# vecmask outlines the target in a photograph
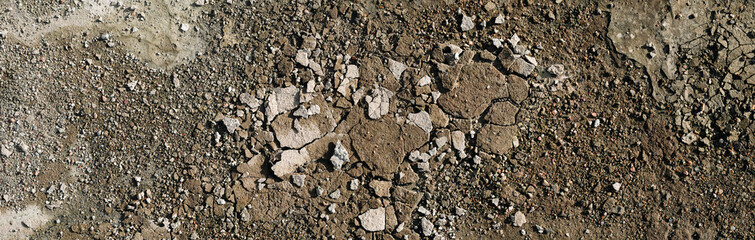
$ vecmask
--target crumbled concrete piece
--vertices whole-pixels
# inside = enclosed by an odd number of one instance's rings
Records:
[[[315,75],[320,76],[324,76],[324,71],[323,73],[322,67],[318,62],[314,61],[309,61],[309,63],[308,67],[312,70]]]
[[[291,86],[286,88],[279,88],[273,89],[267,99],[267,104],[265,112],[266,117],[269,124],[275,117],[281,113],[291,110],[297,107],[300,103],[300,94],[299,89],[294,86]]]
[[[434,231],[434,225],[430,221],[423,217],[422,217],[420,221],[420,223],[423,235],[427,237],[433,236],[432,235]]]
[[[325,109],[321,110],[313,105],[307,109],[305,113],[284,114],[276,118],[271,124],[271,126],[275,133],[275,137],[278,141],[280,146],[297,149],[302,147],[311,142],[322,137],[333,130],[337,124],[336,120],[333,118],[332,113],[323,99],[319,98],[313,101],[319,102]],[[318,114],[313,114],[317,112],[322,112]],[[307,118],[302,117],[307,115]]]
[[[8,147],[4,145],[0,145],[0,154],[5,157],[10,157],[12,155],[13,151],[11,151]]]
[[[389,65],[389,69],[391,73],[392,73],[396,80],[400,80],[402,74],[406,69],[407,68],[405,64],[394,60],[392,59],[388,59]]]
[[[342,144],[339,139],[339,141],[337,141],[334,149],[334,153],[331,157],[330,160],[333,165],[334,169],[339,170],[342,168],[343,164],[349,162],[349,154],[346,149]]]
[[[429,114],[425,111],[422,111],[418,113],[412,113],[407,115],[407,120],[412,123],[416,125],[422,129],[426,132],[429,133],[432,131],[433,127],[431,119]]]
[[[292,184],[297,187],[302,187],[305,183],[306,175],[300,174],[295,174],[291,176],[291,178]]]
[[[473,22],[471,17],[464,15],[463,15],[461,20],[460,29],[464,32],[469,31],[473,29],[475,24]]]
[[[446,63],[451,64],[456,63],[460,58],[463,51],[459,46],[453,44],[449,44],[444,50],[445,61]]]
[[[331,198],[336,200],[340,198],[341,197],[341,193],[340,190],[336,189],[335,191],[328,195]]]
[[[132,81],[131,81],[127,83],[127,87],[130,91],[134,91],[136,88],[138,81],[134,81],[136,80]]]
[[[612,189],[615,191],[613,192],[617,192],[621,189],[622,185],[622,184],[617,182],[617,183],[612,184]]]
[[[348,78],[354,79],[355,78],[359,78],[359,68],[355,65],[347,65],[346,68],[346,72],[345,77]]]
[[[499,25],[503,24],[505,21],[505,17],[503,15],[499,14],[500,15],[496,16],[493,22],[494,24]]]
[[[423,76],[425,77],[420,78],[420,80],[418,82],[418,86],[422,87],[423,86],[430,84],[432,81],[432,79],[427,75]]]
[[[370,188],[372,188],[375,193],[378,197],[390,197],[390,190],[392,186],[392,182],[388,181],[374,180],[369,183]]]
[[[320,113],[320,109],[319,105],[313,105],[308,108],[304,106],[300,106],[297,110],[292,113],[292,115],[296,117],[307,118],[310,116],[315,115]]]
[[[348,182],[348,189],[352,191],[354,191],[358,189],[360,182],[358,179],[353,179]]]
[[[459,151],[463,151],[466,147],[466,142],[465,135],[463,132],[459,131],[455,131],[451,133],[451,135],[452,145],[455,150]]]
[[[429,162],[419,162],[417,165],[418,171],[422,173],[425,173],[430,172],[430,166]]]
[[[532,64],[521,58],[514,59],[514,63],[509,66],[511,68],[513,72],[525,77],[530,75],[534,70],[536,66],[536,65]]]
[[[287,175],[292,173],[299,167],[304,165],[310,161],[310,157],[308,152],[305,147],[300,150],[286,150],[282,152],[280,156],[281,160],[275,163],[271,168],[274,173],[277,177],[282,178]]]
[[[226,117],[222,120],[222,122],[229,133],[233,134],[234,132],[241,124],[239,120],[234,118]]]
[[[462,216],[466,215],[467,211],[465,209],[458,207],[456,207],[455,210],[455,214],[458,216]]]
[[[685,144],[689,145],[694,143],[698,140],[699,136],[692,132],[691,132],[689,133],[688,133],[683,136],[682,137],[682,142]]]
[[[305,50],[298,50],[295,57],[295,61],[299,64],[305,67],[309,66],[308,52]]]
[[[385,208],[381,207],[376,209],[371,209],[360,215],[358,217],[361,225],[364,230],[371,232],[381,231],[385,230],[386,223],[385,221],[386,219]]]
[[[190,28],[189,24],[183,23],[181,24],[180,25],[179,30],[182,32],[187,32]]]
[[[512,48],[516,46],[517,46],[520,41],[520,39],[517,34],[513,34],[507,41],[509,43]]]
[[[565,68],[563,65],[559,64],[554,64],[547,68],[548,73],[549,73],[554,76],[560,76],[564,74],[565,72]]]
[[[522,212],[518,211],[513,215],[512,220],[512,225],[516,227],[521,227],[527,222],[526,219],[525,215]]]
[[[332,214],[336,213],[336,209],[337,205],[336,203],[333,203],[328,206],[327,211],[331,214]]]
[[[365,96],[366,101],[368,105],[367,111],[369,119],[378,119],[388,113],[390,105],[390,98],[395,94],[387,89],[380,86],[375,83],[374,87],[372,91],[372,95]]]
[[[254,111],[256,111],[256,109],[258,109],[262,102],[258,99],[248,93],[241,93],[239,97],[239,100],[241,103],[246,105]]]

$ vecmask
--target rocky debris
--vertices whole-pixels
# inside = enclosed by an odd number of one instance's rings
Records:
[[[510,44],[501,48],[502,50],[497,57],[501,64],[507,72],[515,73],[521,76],[526,77],[532,73],[537,65],[537,63],[534,57],[529,56],[530,52],[526,47],[519,45],[520,39],[515,33],[511,38],[506,41]]]
[[[522,227],[527,221],[525,215],[520,211],[518,211],[513,215],[512,220],[512,225],[516,227]]]
[[[449,64],[456,64],[460,59],[463,52],[463,51],[459,46],[452,44],[448,44],[443,50],[445,58],[445,62]]]
[[[469,31],[473,29],[475,25],[472,18],[468,16],[464,15],[462,15],[462,17],[460,25],[460,30],[464,32]]]
[[[273,172],[277,177],[282,178],[294,172],[297,168],[306,164],[310,162],[310,157],[308,152],[306,148],[302,148],[301,150],[287,150],[283,151],[280,155],[280,161],[276,162],[271,168]]]
[[[179,29],[181,32],[185,32],[189,31],[190,27],[189,24],[183,23],[181,23],[179,27]]]
[[[468,119],[475,118],[484,112],[487,107],[495,99],[508,97],[509,93],[506,86],[506,77],[497,70],[492,64],[486,63],[475,63],[463,66],[459,75],[459,82],[458,86],[449,92],[440,96],[438,103],[443,110],[455,117]]]
[[[308,108],[304,106],[301,106],[296,110],[292,113],[293,116],[303,118],[307,118],[310,116],[314,115],[319,114],[321,109],[320,109],[319,105],[313,105]]]
[[[614,192],[618,192],[621,189],[622,185],[621,183],[614,183],[611,185]]]
[[[360,224],[365,231],[371,232],[384,231],[386,226],[386,217],[385,208],[381,207],[380,208],[372,209],[368,210],[362,214],[358,216]]]
[[[502,15],[500,14],[496,16],[493,21],[493,24],[497,25],[501,25],[501,24],[505,23],[505,17]]]
[[[527,98],[529,94],[529,85],[527,81],[515,75],[507,75],[508,84],[508,92],[511,100],[515,103],[519,104]]]
[[[360,181],[357,179],[353,179],[349,181],[348,184],[347,188],[352,191],[356,191],[358,188],[360,184]]]
[[[514,126],[500,126],[492,124],[487,124],[481,129],[477,135],[477,145],[482,151],[499,155],[506,154],[511,149],[519,145],[518,137],[519,129]]]
[[[420,218],[420,224],[422,232],[422,233],[425,237],[429,237],[433,235],[434,231],[434,225],[428,220],[424,217]]]
[[[425,132],[429,133],[432,131],[433,127],[431,119],[429,114],[425,111],[420,111],[422,112],[408,114],[407,116],[407,120],[412,123],[424,130]]]
[[[466,138],[464,133],[460,131],[455,131],[451,133],[451,135],[452,145],[455,150],[459,151],[463,151],[466,147]]]
[[[340,190],[337,189],[330,194],[327,196],[330,197],[332,199],[336,200],[340,198],[341,197],[341,193]]]
[[[334,152],[330,159],[331,164],[333,165],[334,169],[339,170],[341,169],[344,164],[349,162],[349,155],[346,149],[342,144],[341,141],[337,141],[334,148]]]
[[[239,96],[239,100],[242,104],[246,105],[254,112],[256,112],[259,107],[261,106],[262,102],[260,100],[248,93],[241,93]]]
[[[308,52],[305,50],[298,50],[295,57],[295,61],[300,65],[305,67],[309,66]]]
[[[464,209],[459,207],[455,207],[455,214],[458,216],[462,216],[466,215],[467,211]]]
[[[0,155],[1,155],[5,157],[10,157],[12,154],[14,152],[5,145],[3,144],[1,145],[0,146]]]
[[[306,177],[306,175],[298,174],[292,174],[291,177],[292,184],[297,187],[301,187],[304,186]]]
[[[390,197],[390,190],[392,186],[392,182],[388,181],[374,180],[372,181],[371,181],[369,185],[373,190],[375,194],[379,197]]]
[[[364,96],[367,103],[367,114],[370,119],[378,119],[388,113],[390,106],[390,99],[394,94],[393,92],[387,89],[379,86],[376,82],[372,90],[372,95]]]
[[[505,101],[503,102],[497,102],[492,104],[489,109],[487,114],[484,119],[489,122],[498,125],[513,125],[515,122],[516,115],[519,109],[509,101]]]
[[[292,87],[281,88],[277,88],[272,90],[267,99],[265,113],[266,118],[268,123],[272,122],[275,117],[281,113],[289,111],[294,109],[300,105],[300,92],[298,88],[291,86]]]
[[[348,78],[352,79],[359,78],[359,68],[355,65],[347,65],[346,68],[346,72],[345,77]]]
[[[402,74],[406,69],[407,68],[405,64],[394,60],[392,59],[388,59],[388,63],[390,72],[392,73],[396,80],[400,80]]]
[[[324,136],[335,129],[337,122],[333,117],[330,109],[326,107],[322,110],[315,110],[319,114],[309,115],[305,118],[292,118],[292,116],[296,117],[297,114],[285,115],[281,115],[274,120],[271,124],[273,130],[276,138],[282,147],[296,148],[300,148]],[[320,97],[312,101],[325,102]],[[313,105],[307,109],[312,109],[318,105]],[[316,109],[320,109],[318,106]],[[320,104],[324,106],[325,104]]]
[[[138,81],[131,81],[126,84],[126,85],[129,91],[135,91],[138,83]]]
[[[226,129],[229,133],[233,134],[234,132],[241,124],[239,120],[234,118],[226,117],[224,118],[223,118],[222,122]]]
[[[418,82],[418,86],[422,87],[427,85],[431,83],[432,83],[432,79],[428,76],[426,75],[421,78],[420,78]]]

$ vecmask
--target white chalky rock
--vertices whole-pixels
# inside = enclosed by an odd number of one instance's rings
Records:
[[[338,141],[334,149],[334,153],[331,157],[330,160],[336,170],[340,170],[342,168],[343,164],[349,162],[349,155],[346,149],[341,143],[342,142]]]
[[[389,69],[397,81],[398,80],[399,80],[402,74],[406,69],[407,68],[405,64],[394,60],[392,59],[388,59],[389,65]]]
[[[432,122],[430,116],[426,111],[421,111],[423,112],[408,114],[407,119],[412,123],[416,125],[425,131],[425,132],[430,133],[432,130]]]
[[[304,165],[310,161],[310,157],[305,147],[300,150],[286,150],[282,152],[280,156],[281,160],[275,163],[272,167],[273,173],[280,178],[292,173],[299,167]]]
[[[367,109],[368,113],[368,117],[371,119],[378,119],[388,113],[390,104],[389,105],[390,98],[395,94],[389,90],[385,88],[381,87],[376,83],[372,91],[372,95],[365,96],[365,99],[368,105]]]
[[[385,224],[386,226],[385,220],[386,216],[385,212],[385,208],[381,207],[376,209],[371,209],[362,214],[358,216],[361,226],[367,231],[372,232],[381,231],[385,230]]]

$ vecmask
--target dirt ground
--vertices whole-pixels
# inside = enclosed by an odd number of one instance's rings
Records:
[[[733,1],[447,0],[66,0],[52,1],[0,1],[0,239],[755,239],[755,4],[748,0]]]

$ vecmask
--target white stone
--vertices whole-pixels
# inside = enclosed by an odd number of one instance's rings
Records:
[[[235,119],[236,118],[225,117],[222,121],[228,132],[232,134],[240,125],[240,124],[239,120]]]
[[[389,69],[395,78],[396,80],[400,80],[400,78],[402,74],[406,69],[407,68],[405,64],[394,60],[392,59],[388,59],[389,65]]]
[[[422,112],[408,114],[407,119],[412,123],[424,130],[425,132],[429,133],[433,130],[432,123],[429,113],[425,111],[420,111]]]
[[[330,160],[333,165],[334,169],[339,170],[342,168],[343,164],[349,162],[349,155],[345,147],[344,147],[340,141],[337,141],[337,142],[334,149],[334,153],[331,157]]]
[[[367,112],[368,110],[368,117],[371,119],[378,119],[388,113],[390,104],[390,98],[395,94],[386,88],[380,87],[376,82],[372,91],[372,95],[365,96],[366,101],[368,105]]]
[[[371,209],[362,214],[358,216],[361,226],[367,231],[372,232],[381,231],[385,230],[385,224],[386,226],[385,220],[386,216],[385,215],[385,208],[381,207],[376,209]]]
[[[433,81],[432,80],[429,76],[425,75],[425,76],[421,78],[418,82],[418,85],[421,87],[429,84]]]
[[[295,61],[299,64],[305,67],[307,67],[309,64],[308,54],[307,51],[303,50],[298,50],[295,57]]]
[[[472,20],[469,16],[463,15],[462,18],[460,26],[461,31],[465,31],[464,32],[472,30],[474,28],[474,24]]]
[[[273,173],[280,178],[292,173],[299,167],[304,165],[310,161],[310,157],[308,152],[305,147],[300,150],[286,150],[282,152],[280,156],[281,160],[275,163],[272,167]]]

